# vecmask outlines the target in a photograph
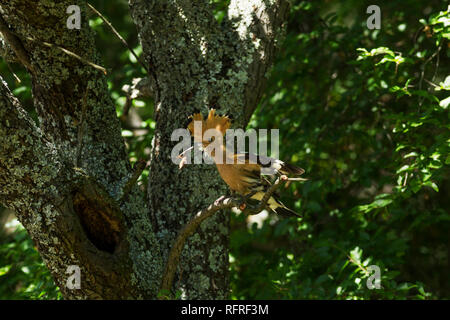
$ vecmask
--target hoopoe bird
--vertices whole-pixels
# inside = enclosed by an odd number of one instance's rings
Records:
[[[244,198],[250,195],[252,195],[248,198],[260,201],[262,200],[268,187],[271,185],[270,181],[261,173],[269,171],[279,175],[302,175],[305,171],[301,168],[292,165],[277,159],[246,153],[234,153],[228,152],[223,142],[223,137],[231,125],[231,120],[226,116],[220,116],[215,114],[215,110],[211,109],[207,118],[204,120],[202,114],[197,113],[189,117],[193,120],[188,124],[188,128],[191,134],[194,138],[194,142],[201,143],[203,151],[207,153],[214,161],[220,175],[223,180],[233,192]],[[284,216],[299,215],[298,213],[288,208],[273,194],[269,199],[267,203],[268,207],[276,213]],[[218,135],[222,137],[221,141],[215,142],[215,137],[209,137],[204,133],[210,129],[215,129]],[[217,142],[214,148],[208,148],[211,144]],[[201,130],[195,130],[199,128],[201,124]],[[183,152],[185,153],[193,147]]]

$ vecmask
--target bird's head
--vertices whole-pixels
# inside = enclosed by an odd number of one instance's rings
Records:
[[[202,114],[198,113],[194,114],[189,117],[193,120],[188,124],[188,128],[191,134],[194,138],[194,141],[202,144],[204,149],[218,138],[222,138],[225,134],[226,130],[230,128],[231,124],[231,120],[226,116],[215,115],[215,109],[210,109],[208,116],[205,120]]]

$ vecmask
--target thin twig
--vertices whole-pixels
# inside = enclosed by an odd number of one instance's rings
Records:
[[[197,229],[202,222],[218,211],[223,209],[227,209],[235,207],[239,207],[241,203],[233,198],[222,196],[206,208],[198,212],[183,228],[179,233],[170,251],[163,278],[161,283],[160,292],[169,292],[172,286],[174,277],[185,242]],[[278,178],[267,190],[259,205],[256,210],[252,211],[252,213],[258,211],[258,213],[265,209],[267,202],[275,191],[282,183],[291,179],[283,175]]]
[[[349,255],[347,255],[347,257],[349,260],[349,261],[358,266],[358,268],[362,271],[367,275],[369,274],[368,270],[360,263],[356,261]]]
[[[437,59],[435,69],[435,71],[432,78],[431,77],[431,81],[434,81],[436,77],[438,70],[440,62],[440,52],[442,48],[442,42],[438,47],[437,55]]]
[[[362,266],[361,264],[356,261],[344,250],[338,246],[334,244],[331,244],[331,246],[337,249],[343,253],[348,259],[350,262],[358,266],[358,268],[362,271],[367,275],[368,273],[367,269]]]
[[[144,170],[145,169],[147,164],[145,160],[140,160],[138,161],[137,161],[134,167],[134,171],[132,175],[125,184],[122,191],[122,195],[119,200],[119,203],[121,203],[125,200],[127,196],[131,191],[133,187]]]
[[[408,172],[406,172],[402,187],[405,187],[408,179]]]
[[[38,42],[50,48],[56,48],[60,50],[66,54],[86,64],[91,66],[96,69],[102,71],[105,75],[107,74],[107,70],[103,67],[88,60],[69,50],[62,47],[61,46],[50,43],[29,37],[24,37],[28,40]]]
[[[5,58],[4,61],[7,67],[15,79],[18,84],[22,83],[21,82],[21,79],[16,75],[14,71],[6,60]]]
[[[423,80],[429,84],[430,85],[436,88],[440,88],[440,86],[435,84],[435,83],[432,82],[424,78]]]
[[[146,71],[149,73],[149,71],[146,65],[142,62],[138,56],[134,51],[128,44],[125,39],[121,36],[111,23],[109,22],[107,18],[102,15],[98,10],[94,8],[91,4],[87,3],[87,6],[96,14],[100,17],[111,30],[119,39],[128,49],[131,53]]]
[[[425,69],[427,64],[431,61],[437,56],[439,57],[439,55],[440,50],[441,46],[439,45],[438,49],[421,65],[421,73],[419,83],[419,90],[422,90],[422,86],[425,74]],[[424,97],[420,97],[419,100],[418,109],[419,107],[418,111],[420,111],[420,107],[421,107],[425,98]],[[439,58],[438,59],[437,65],[439,65]],[[435,76],[435,74],[432,79],[433,82]],[[437,72],[436,70],[435,73]]]
[[[30,71],[34,71],[33,67],[26,51],[22,43],[17,35],[9,29],[5,21],[0,14],[0,31],[3,35],[5,39],[11,47],[15,53],[21,63]],[[84,63],[89,65],[98,70],[102,71],[106,76],[107,72],[105,68],[90,61],[69,50],[57,45],[43,41],[27,36],[23,37],[30,41],[37,42],[42,44],[50,48],[56,48],[68,55],[79,60]]]
[[[160,291],[169,291],[172,286],[174,277],[179,261],[181,253],[187,238],[191,236],[202,222],[206,219],[210,217],[216,212],[222,209],[228,209],[236,206],[236,204],[232,198],[227,198],[221,197],[205,209],[198,212],[194,217],[179,233],[170,251],[166,267],[161,284]]]
[[[123,110],[122,116],[125,117],[127,116],[132,105],[132,100],[143,97],[152,97],[152,87],[149,76],[144,78],[134,78],[131,85],[124,85],[121,90],[126,93],[126,101]]]
[[[0,14],[0,30],[5,40],[9,45],[16,55],[19,62],[23,64],[30,72],[34,71],[30,60],[28,54],[25,49],[19,37],[13,32],[9,28],[6,22]]]

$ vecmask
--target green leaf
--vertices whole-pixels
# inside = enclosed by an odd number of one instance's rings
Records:
[[[2,276],[8,273],[12,266],[13,265],[7,265],[5,266],[0,268],[0,276]]]
[[[449,97],[445,98],[447,99],[441,100],[439,104],[442,108],[447,109],[448,105],[449,107],[450,101],[450,95]]]
[[[430,187],[437,192],[439,192],[439,189],[436,183],[431,181],[430,179],[430,181],[426,181],[423,185]]]

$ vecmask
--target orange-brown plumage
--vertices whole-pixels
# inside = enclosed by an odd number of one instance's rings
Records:
[[[191,116],[192,120],[188,125],[188,129],[196,142],[204,143],[205,141],[203,139],[205,132],[210,129],[215,129],[219,131],[222,135],[225,135],[227,129],[229,129],[231,125],[231,120],[226,116],[220,116],[215,114],[215,109],[211,109],[206,119],[203,119],[203,114],[197,113]],[[195,130],[195,122],[200,122],[201,126],[201,130],[199,131]]]
[[[195,114],[191,116],[192,120],[187,127],[194,137],[194,141],[202,143],[205,150],[214,160],[219,173],[221,177],[231,190],[243,196],[253,192],[255,193],[251,198],[260,201],[264,195],[264,191],[271,184],[262,175],[262,168],[270,169],[276,174],[289,174],[300,175],[304,173],[304,170],[295,166],[285,163],[281,160],[257,156],[252,157],[247,153],[236,153],[228,156],[223,141],[216,142],[218,147],[219,152],[216,153],[216,149],[208,150],[208,146],[214,141],[210,139],[205,139],[205,131],[209,129],[216,129],[222,138],[231,125],[229,117],[216,115],[214,109],[211,109],[206,119],[199,113]],[[278,213],[288,215],[297,214],[285,206],[273,196],[267,201],[270,208]],[[201,130],[194,125],[197,120],[201,126]],[[257,163],[250,162],[250,159],[256,159]]]

